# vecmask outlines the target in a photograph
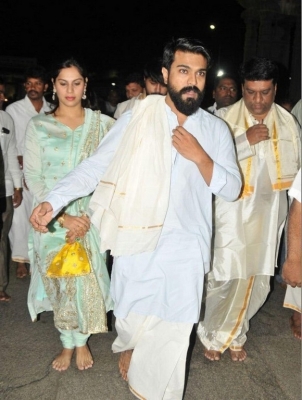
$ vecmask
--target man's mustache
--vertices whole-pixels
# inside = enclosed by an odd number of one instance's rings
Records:
[[[27,93],[30,94],[38,94],[38,92],[34,90],[31,90]]]
[[[202,92],[197,88],[199,87],[193,86],[187,86],[189,87],[185,87],[180,90],[180,94],[185,94],[185,93],[193,91],[198,94]]]

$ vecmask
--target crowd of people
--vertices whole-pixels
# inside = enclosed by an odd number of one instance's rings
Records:
[[[77,369],[86,370],[94,365],[88,342],[90,335],[108,331],[107,312],[114,310],[116,335],[112,352],[120,353],[119,370],[134,396],[151,400],[183,398],[187,354],[192,330],[196,329],[207,359],[218,362],[227,349],[233,362],[243,362],[248,355],[244,346],[247,339],[250,319],[259,311],[270,291],[270,277],[275,274],[281,236],[285,232],[285,261],[282,275],[287,287],[284,306],[294,309],[290,324],[296,338],[301,340],[301,183],[301,99],[291,112],[275,103],[279,67],[272,60],[256,57],[242,63],[237,77],[229,74],[216,78],[213,87],[214,106],[204,109],[202,105],[211,58],[203,43],[196,39],[178,38],[166,43],[161,59],[150,59],[141,74],[131,74],[125,81],[126,101],[119,103],[115,92],[110,93],[108,108],[101,111],[95,105],[87,71],[76,59],[64,59],[51,70],[49,83],[42,66],[26,71],[24,84],[26,96],[0,112],[1,133],[0,184],[2,218],[0,252],[0,302],[9,302],[7,268],[9,243],[12,258],[17,264],[16,275],[21,279],[29,274],[28,307],[32,321],[36,321],[40,313],[51,310],[62,344],[62,350],[51,365],[59,372],[67,370],[75,353]],[[43,96],[50,83],[52,91],[52,102],[48,103]],[[109,257],[113,261],[112,270],[108,270]]]

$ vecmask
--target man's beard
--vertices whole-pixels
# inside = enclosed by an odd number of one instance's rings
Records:
[[[199,108],[203,99],[204,95],[204,90],[200,91],[196,86],[191,86],[185,87],[178,91],[172,86],[169,83],[167,88],[171,99],[173,102],[177,110],[181,113],[187,116],[191,115],[196,112]],[[198,95],[196,99],[190,98],[182,99],[183,94],[190,91],[194,91]]]

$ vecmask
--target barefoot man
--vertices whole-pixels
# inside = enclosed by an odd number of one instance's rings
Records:
[[[164,49],[162,73],[169,92],[166,96],[156,95],[148,96],[119,118],[101,143],[95,154],[85,160],[72,172],[59,182],[42,203],[33,211],[31,222],[37,231],[46,232],[48,223],[66,204],[79,197],[94,191],[90,204],[92,212],[91,221],[100,231],[100,247],[102,252],[110,248],[114,261],[111,280],[111,293],[114,303],[117,337],[112,346],[113,352],[121,352],[119,367],[122,377],[127,380],[131,391],[136,397],[150,400],[167,399],[183,399],[186,358],[192,326],[199,320],[204,275],[209,270],[212,226],[212,194],[220,196],[227,201],[234,201],[241,191],[241,180],[236,161],[234,145],[230,132],[225,122],[200,108],[210,59],[207,51],[199,40],[182,38],[170,41]]]
[[[289,192],[289,196],[293,199],[290,208],[287,235],[287,257],[282,269],[282,279],[288,284],[283,306],[294,310],[293,314],[290,319],[290,325],[293,333],[296,338],[301,340],[301,237],[301,216],[302,218],[301,209],[301,169],[300,169]]]
[[[232,361],[243,361],[246,357],[245,343],[250,320],[265,302],[270,289],[270,276],[274,275],[280,237],[288,211],[286,191],[291,185],[300,167],[300,142],[298,126],[292,115],[274,102],[277,86],[278,68],[276,64],[266,58],[254,58],[242,65],[240,72],[242,87],[242,99],[230,106],[217,111],[217,115],[223,118],[229,125],[233,133],[236,145],[238,159],[244,181],[244,186],[239,199],[234,202],[227,202],[217,197],[215,201],[215,232],[212,270],[208,276],[207,293],[205,301],[205,315],[198,327],[198,335],[205,348],[205,356],[212,361],[220,360],[222,353],[228,348]]]

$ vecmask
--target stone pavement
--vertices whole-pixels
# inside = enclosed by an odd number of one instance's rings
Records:
[[[85,371],[78,371],[73,363],[67,371],[60,373],[52,369],[51,365],[54,355],[60,352],[61,347],[58,333],[54,327],[52,313],[43,313],[39,321],[32,324],[27,310],[26,301],[29,277],[22,280],[15,278],[15,267],[11,271],[10,284],[7,291],[12,297],[11,303],[0,303],[0,400],[135,400],[134,396],[128,391],[127,383],[120,378],[117,366],[119,356],[111,352],[111,345],[115,337],[115,331],[104,334],[93,335],[90,339],[89,343],[95,362],[93,368]],[[201,343],[192,336],[192,353],[185,396],[184,400],[301,400],[301,343],[292,336],[289,326],[291,311],[282,307],[284,291],[279,284],[275,283],[268,301],[252,320],[246,347],[248,354],[247,360],[241,363],[233,363],[226,351],[220,362],[211,362],[204,358]]]

